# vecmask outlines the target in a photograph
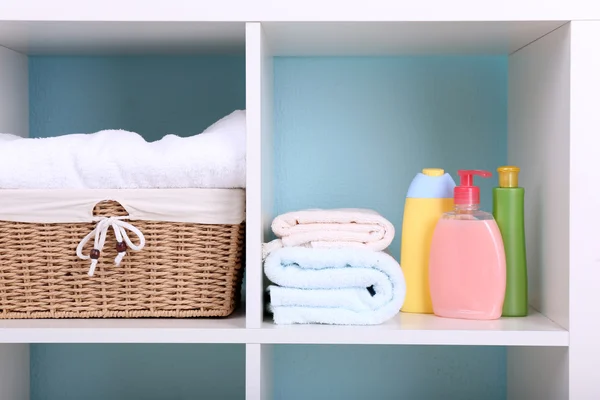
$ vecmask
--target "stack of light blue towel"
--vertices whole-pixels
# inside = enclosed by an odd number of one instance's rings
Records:
[[[314,226],[307,226],[312,218],[293,218],[279,216],[273,223],[275,234],[280,233],[282,219],[292,222],[291,231],[297,228],[298,237],[314,237],[322,240],[303,243],[280,237],[275,246],[271,243],[265,245],[268,249],[265,261],[265,273],[274,284],[268,288],[271,300],[270,307],[276,324],[302,324],[311,323],[345,325],[370,325],[383,323],[396,315],[403,305],[406,289],[404,277],[399,264],[394,258],[369,244],[345,240],[324,242],[323,237],[334,237],[350,238],[363,227],[357,226],[364,222],[359,217],[354,221],[344,221],[338,226],[332,226],[331,218],[325,225],[313,220]],[[380,241],[386,248],[391,241],[388,222],[382,224],[387,225],[386,240]],[[373,220],[374,212],[367,210],[369,219]],[[314,215],[323,215],[324,210],[315,210]],[[323,234],[319,229],[326,230],[328,234]],[[287,247],[287,241],[295,244]],[[304,216],[311,211],[302,211]],[[352,210],[355,216],[358,210]],[[376,214],[377,219],[384,218]],[[331,211],[335,216],[336,210]]]

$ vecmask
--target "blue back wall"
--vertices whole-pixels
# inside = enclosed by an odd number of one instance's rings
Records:
[[[457,169],[485,169],[495,173],[492,179],[475,178],[475,184],[481,187],[482,207],[491,212],[491,189],[497,185],[496,168],[507,161],[507,60],[506,56],[472,57],[429,56],[423,57],[301,58],[288,57],[275,60],[275,208],[277,214],[302,208],[361,207],[375,209],[395,225],[397,232],[390,251],[397,259],[399,255],[404,199],[410,182],[423,168],[438,167],[450,172],[458,183]]]
[[[460,168],[485,168],[493,171],[506,161],[506,113],[507,63],[505,57],[373,57],[365,58],[279,58],[275,60],[275,111],[276,213],[307,207],[366,207],[376,209],[396,225],[398,234],[390,250],[398,258],[404,194],[413,175],[423,167],[438,166],[453,172]],[[113,128],[133,130],[154,141],[167,133],[187,135],[199,132],[234,109],[245,108],[244,58],[235,56],[202,57],[30,57],[30,136],[40,137]],[[275,399],[288,400],[311,398],[377,399],[400,398],[431,400],[452,398],[501,400],[506,398],[506,356],[504,348],[403,346],[275,346]],[[166,399],[191,400],[199,398],[243,399],[244,346],[234,345],[76,345],[40,344],[31,346],[32,400],[113,399]],[[481,182],[484,207],[491,209],[490,190],[496,181]]]
[[[416,346],[342,345],[276,345],[274,353],[274,398],[278,400],[329,400],[333,399],[354,400],[395,400],[399,399],[414,400],[506,400],[506,364],[505,351],[494,347]]]
[[[245,57],[229,56],[59,57],[35,56],[29,59],[30,137],[45,137],[73,133],[87,133],[114,128],[138,132],[148,140],[156,140],[169,133],[185,136],[200,133],[211,124],[236,109],[245,109]],[[152,400],[175,399],[179,400],[212,399],[243,399],[245,390],[245,349],[243,345],[161,345],[33,344],[31,348],[31,400],[120,400],[143,399]]]
[[[275,168],[275,214],[306,208],[359,207],[374,209],[390,220],[397,229],[390,251],[399,260],[404,199],[410,182],[423,167],[444,168],[456,178],[457,169],[486,169],[493,172],[507,160],[507,58],[493,56],[465,57],[431,56],[427,57],[282,57],[275,60],[274,160]],[[431,400],[442,399],[479,399],[498,400],[506,398],[506,356],[504,348],[429,347],[425,348],[404,346],[362,347],[332,346],[279,348],[275,353],[276,399],[388,399],[398,398]],[[496,178],[476,181],[481,187],[482,207],[491,212],[491,190],[498,182]]]
[[[156,400],[243,399],[245,391],[245,345],[144,344],[31,344],[31,400]]]
[[[123,129],[140,133],[148,140],[156,140],[169,133],[185,136],[200,133],[211,124],[236,109],[245,109],[245,60],[243,56],[232,55],[228,56],[186,56],[88,57],[32,56],[29,61],[30,87],[30,137],[44,137],[75,133],[90,133],[104,129]]]

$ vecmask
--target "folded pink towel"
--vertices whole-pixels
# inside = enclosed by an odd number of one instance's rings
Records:
[[[334,248],[347,247],[364,248],[379,251],[386,249],[391,243],[395,234],[394,226],[387,220],[375,211],[366,209],[312,209],[290,212],[276,217],[272,223],[272,229],[275,235],[279,238],[263,246],[263,258],[278,248],[295,246],[321,248]]]

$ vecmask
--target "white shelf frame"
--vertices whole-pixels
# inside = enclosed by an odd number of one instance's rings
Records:
[[[249,300],[246,309],[248,329],[259,329],[263,320],[263,291],[262,243],[267,241],[272,219],[273,201],[273,167],[272,160],[273,132],[272,123],[273,93],[272,84],[273,64],[262,25],[258,23],[248,23],[246,27],[246,68],[247,146],[247,195],[246,282],[246,295]]]
[[[451,2],[440,0],[427,0],[408,2],[397,2],[386,0],[370,0],[367,7],[363,0],[313,0],[274,2],[270,0],[255,0],[251,2],[240,0],[223,0],[218,2],[200,3],[190,0],[172,0],[167,3],[155,3],[150,8],[145,0],[110,0],[81,2],[77,0],[54,0],[50,3],[37,0],[20,0],[13,2],[0,2],[0,14],[3,20],[28,21],[177,21],[207,21],[271,22],[340,21],[344,22],[367,21],[381,22],[392,21],[523,21],[590,20],[600,19],[600,9],[594,1],[574,0],[567,2],[563,0],[505,0],[494,3],[492,8],[489,3],[476,0],[458,0]]]
[[[131,6],[109,7],[106,2],[83,5],[73,0],[58,0],[47,8],[26,0],[12,4],[0,4],[0,15],[4,21],[137,21],[177,21],[198,19],[216,21],[266,21],[246,23],[246,55],[248,135],[247,240],[247,279],[245,311],[227,320],[118,320],[0,321],[0,398],[29,399],[29,343],[63,342],[68,343],[246,343],[246,399],[272,399],[273,375],[272,346],[298,343],[317,344],[478,345],[508,346],[508,393],[510,399],[600,399],[600,371],[594,365],[600,354],[600,343],[596,340],[600,325],[594,317],[600,294],[598,290],[600,250],[595,226],[600,226],[600,218],[592,206],[600,200],[600,171],[591,163],[600,147],[600,134],[594,130],[600,123],[596,98],[600,90],[600,51],[595,43],[600,34],[600,21],[565,21],[600,17],[600,8],[584,4],[555,1],[556,7],[541,2],[536,6],[512,0],[493,12],[474,0],[462,0],[449,6],[432,0],[404,7],[377,0],[383,7],[359,8],[356,1],[344,2],[344,7],[325,7],[313,0],[285,9],[266,5],[266,0],[253,5],[233,6],[222,1],[200,18],[186,1],[174,0],[184,7],[163,8]],[[548,30],[555,20],[558,29],[544,32],[516,47],[507,37],[506,47],[513,50],[509,62],[509,161],[524,166],[522,181],[539,183],[538,190],[546,196],[546,203],[527,200],[530,207],[538,207],[546,225],[539,235],[528,236],[528,245],[541,268],[532,267],[532,306],[541,311],[524,318],[489,322],[443,320],[432,316],[402,315],[378,327],[274,326],[264,314],[263,278],[259,247],[268,235],[273,200],[272,125],[273,97],[273,58],[286,42],[269,40],[271,32],[285,33],[286,27],[281,21],[319,21],[327,18],[332,21],[369,21],[377,29],[376,22],[397,19],[408,21],[539,21]],[[27,55],[0,47],[0,130],[28,134]],[[302,33],[296,49],[314,49],[317,54],[335,53],[327,39],[320,43]],[[358,43],[346,52],[369,55],[369,43]],[[389,43],[382,52],[402,53],[402,43]],[[532,31],[526,28],[516,39],[525,40]],[[461,52],[461,42],[449,44]]]
[[[29,105],[28,82],[28,60],[26,55],[14,51],[0,46],[0,132],[5,133],[12,133],[24,137],[28,135],[29,129]]]
[[[8,400],[28,400],[30,387],[30,366],[29,345],[25,344],[10,344],[2,343],[0,346],[0,398]]]
[[[475,321],[438,318],[432,315],[402,314],[381,325],[360,327],[344,327],[313,325],[299,326],[277,326],[269,321],[262,322],[259,328],[246,328],[243,315],[235,315],[224,320],[164,319],[111,319],[47,320],[0,320],[0,343],[234,343],[257,344],[360,344],[432,345],[565,347],[569,346],[569,332],[534,310],[527,318],[509,318],[493,321]]]

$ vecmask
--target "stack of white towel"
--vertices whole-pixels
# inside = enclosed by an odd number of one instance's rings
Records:
[[[383,252],[392,242],[395,232],[393,225],[383,217],[374,211],[362,209],[335,209],[325,210],[318,209],[293,212],[281,215],[273,220],[272,229],[278,239],[264,245],[265,273],[274,284],[268,288],[271,300],[270,306],[276,324],[313,323],[345,325],[366,325],[379,324],[395,316],[403,305],[406,288],[402,270],[394,258]]]
[[[215,123],[200,134],[184,138],[169,134],[154,142],[148,142],[137,133],[120,130],[107,130],[89,134],[71,134],[57,137],[33,139],[0,133],[0,189],[119,189],[182,188],[245,188],[246,178],[246,116],[244,110],[237,110]]]

